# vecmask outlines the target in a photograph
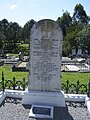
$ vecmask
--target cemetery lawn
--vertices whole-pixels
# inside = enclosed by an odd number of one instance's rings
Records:
[[[16,54],[8,53],[9,56],[13,56],[18,57],[20,55]]]
[[[18,46],[26,48],[29,47],[29,44],[21,44]]]
[[[19,71],[15,72],[12,72],[12,66],[8,65],[3,65],[5,66],[1,66],[0,69],[0,82],[2,79],[2,70],[4,72],[4,76],[5,80],[9,80],[7,79],[12,80],[14,76],[16,79],[17,80],[18,80],[22,81],[24,77],[25,78],[27,82],[28,78],[28,72],[17,72]]]
[[[79,80],[81,84],[87,84],[90,79],[90,73],[86,73],[72,72],[63,72],[61,73],[62,77],[62,82],[65,83],[68,79],[70,82],[71,83],[76,84],[78,80]]]
[[[87,84],[90,78],[90,73],[85,73],[71,72],[63,72],[61,73],[62,77],[62,82],[65,83],[66,83],[67,80],[71,81],[69,82],[72,83],[76,84],[76,83],[79,79],[80,83],[82,83]],[[15,72],[12,72],[12,66],[8,65],[3,65],[5,66],[1,66],[0,69],[0,82],[2,78],[2,70],[4,72],[4,76],[5,80],[9,80],[8,79],[12,80],[14,76],[16,79],[17,80],[21,80],[22,82],[23,78],[27,79],[25,80],[28,81],[28,72],[17,72],[19,71]]]

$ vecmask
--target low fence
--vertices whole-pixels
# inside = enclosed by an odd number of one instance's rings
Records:
[[[20,90],[24,91],[27,85],[27,83],[25,79],[24,77],[22,81],[18,80],[18,82],[14,76],[12,80],[7,79],[9,80],[5,80],[3,71],[2,73],[2,80],[0,82],[0,91],[5,91],[5,89],[19,90]]]
[[[82,84],[78,81],[77,80],[76,84],[72,84],[68,81],[70,80],[67,80],[66,83],[62,83],[61,85],[61,89],[66,93],[69,94],[73,94],[71,93],[76,94],[88,94],[86,95],[90,96],[90,79],[89,82],[86,84]],[[5,89],[20,90],[24,91],[27,86],[28,83],[27,82],[25,79],[24,77],[22,81],[17,80],[19,81],[17,81],[14,76],[12,80],[5,80],[4,78],[4,74],[2,71],[2,80],[0,82],[0,91],[5,91]]]
[[[62,83],[61,85],[61,89],[67,94],[73,94],[71,93],[76,94],[88,94],[86,95],[90,96],[90,81],[86,84],[81,84],[78,79],[77,83],[76,81],[76,84],[72,84],[68,81],[70,80],[67,80],[66,83]]]

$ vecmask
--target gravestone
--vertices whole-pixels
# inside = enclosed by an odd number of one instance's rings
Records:
[[[71,61],[76,55],[76,49],[74,48],[73,47],[71,55],[70,54],[71,57]]]
[[[30,39],[31,41],[30,46],[31,44],[30,51],[30,67],[29,72],[30,70],[29,81],[29,90],[33,90],[48,91],[60,91],[61,82],[60,78],[61,74],[60,68],[61,70],[61,63],[62,45],[62,41],[63,37],[61,29],[59,28],[55,22],[48,20],[43,20],[35,24],[31,30],[31,35],[30,33],[31,38]]]
[[[19,52],[19,60],[23,61],[24,57],[24,53],[23,52]]]
[[[78,47],[77,56],[82,56],[82,50],[83,49],[79,48]]]
[[[5,54],[3,49],[0,49],[0,57],[3,58],[5,57]]]
[[[61,28],[57,25],[57,23],[52,20],[46,19],[44,20],[42,20],[34,24],[34,25],[31,30],[30,35],[30,54],[29,69],[29,73],[28,90],[27,89],[22,100],[22,104],[40,105],[57,106],[65,107],[65,103],[64,94],[62,90],[61,92],[61,68],[62,50],[62,44],[63,36]]]
[[[72,49],[72,55],[76,55],[76,49]]]
[[[83,56],[86,60],[88,57],[88,51],[86,49],[83,53]]]

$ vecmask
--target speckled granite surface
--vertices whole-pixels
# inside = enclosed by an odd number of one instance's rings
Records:
[[[51,120],[53,119],[45,119],[33,118],[29,118],[30,105],[24,106],[21,104],[21,100],[20,99],[6,98],[2,105],[0,107],[0,120]],[[55,107],[54,110],[54,116],[53,120],[86,120],[90,120],[90,114],[87,109],[85,104],[83,103],[72,103],[66,102],[66,108]]]

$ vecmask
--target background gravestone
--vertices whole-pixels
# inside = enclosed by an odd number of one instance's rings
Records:
[[[82,56],[82,50],[83,49],[79,48],[78,47],[77,56]]]
[[[23,52],[19,52],[19,60],[23,61],[24,59],[24,53]]]
[[[76,49],[72,49],[72,55],[76,55]]]

